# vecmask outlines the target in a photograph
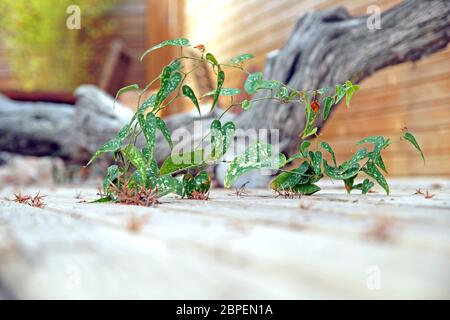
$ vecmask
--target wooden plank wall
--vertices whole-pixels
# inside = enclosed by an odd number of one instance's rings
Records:
[[[394,143],[386,154],[386,163],[391,175],[450,175],[450,104],[450,48],[417,62],[398,65],[381,71],[361,83],[363,89],[353,98],[351,110],[340,105],[323,131],[323,139],[327,139],[337,150],[337,157],[342,160],[350,156],[355,150],[354,142],[367,135],[377,134],[394,137]],[[267,53],[282,46],[289,35],[297,18],[301,13],[311,9],[323,9],[340,5],[344,6],[354,15],[365,14],[368,5],[374,4],[385,10],[401,1],[394,0],[364,0],[360,1],[336,0],[279,0],[275,1],[257,0],[234,0],[224,1],[186,0],[185,34],[195,43],[202,42],[223,61],[237,54],[249,52],[255,54],[254,69],[263,70],[265,57]],[[425,167],[410,146],[399,142],[397,137],[404,126],[414,131],[423,147],[427,160]],[[238,86],[242,80],[242,75],[228,76],[228,86]]]
[[[126,48],[133,58],[131,66],[126,79],[126,83],[142,83],[146,78],[146,72],[145,65],[139,62],[140,55],[147,49],[148,31],[148,10],[149,4],[148,0],[118,0],[119,4],[112,14],[117,20],[116,36],[124,41]]]
[[[146,77],[146,70],[144,65],[137,60],[148,45],[148,29],[147,27],[148,21],[147,17],[149,4],[147,0],[118,0],[117,8],[116,6],[109,15],[108,19],[113,19],[116,25],[116,30],[114,36],[123,40],[128,51],[133,57],[133,62],[127,75],[126,82],[132,83],[145,81]],[[5,53],[5,48],[2,46],[0,38],[0,89],[13,88],[20,89],[20,83],[16,82],[8,65]],[[96,51],[101,52],[107,51],[110,45],[110,39],[106,38],[98,44]],[[101,59],[101,57],[99,62],[93,73],[98,76],[103,65]],[[62,14],[67,15],[64,11]]]
[[[0,40],[0,89],[3,88],[9,88],[13,86],[13,80],[10,68],[9,68],[5,55],[5,50],[4,45],[3,45]]]

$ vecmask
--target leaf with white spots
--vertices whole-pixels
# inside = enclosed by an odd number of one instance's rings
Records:
[[[401,140],[405,140],[411,143],[416,149],[420,154],[423,161],[425,164],[425,160],[424,155],[416,139],[412,133],[410,132],[405,132],[402,137]]]
[[[161,132],[168,143],[170,148],[172,149],[173,148],[173,144],[170,132],[164,120],[159,117],[156,117],[156,125],[157,127]]]
[[[318,186],[314,184],[308,183],[304,184],[298,184],[291,188],[290,191],[301,194],[306,195],[311,195],[321,190],[322,189]]]
[[[302,184],[307,183],[311,175],[305,174],[309,167],[309,163],[305,160],[299,167],[295,169],[288,172],[282,172],[271,181],[270,186],[272,190],[278,191],[289,190],[298,184]]]
[[[243,100],[241,104],[242,109],[244,110],[248,110],[252,108],[252,104],[251,101],[247,100]]]
[[[321,167],[322,159],[323,157],[321,152],[320,151],[316,151],[315,153],[311,151],[309,151],[309,155],[311,160],[311,164],[316,175],[320,175],[322,172]]]
[[[286,163],[286,157],[282,154],[273,154],[272,145],[265,143],[259,142],[247,148],[243,154],[235,158],[230,165],[225,176],[224,185],[226,188],[230,188],[234,180],[240,176],[252,170],[259,169],[278,169]]]
[[[360,168],[358,164],[355,164],[349,168],[349,169],[344,172],[341,171],[340,168],[334,167],[329,166],[326,160],[324,158],[323,162],[325,174],[326,173],[330,178],[334,179],[341,180],[347,179],[355,175],[359,172]]]
[[[329,152],[332,158],[334,164],[336,167],[336,160],[334,152],[331,146],[326,142],[321,142],[320,146],[324,149]]]
[[[146,117],[145,117],[141,114],[138,115],[138,121],[148,145],[148,154],[150,158],[149,157],[148,161],[151,161],[153,158],[156,136],[156,121],[155,117],[153,113],[148,113]]]
[[[180,39],[167,40],[160,43],[146,50],[140,58],[141,62],[144,58],[144,57],[154,50],[168,46],[175,46],[186,47],[190,46],[190,43],[188,39],[182,38],[178,38]]]
[[[86,165],[87,166],[88,166],[103,153],[111,152],[115,152],[119,150],[124,140],[130,133],[130,129],[129,125],[125,125],[118,133],[114,139],[109,141],[97,150],[93,156]]]
[[[244,88],[247,93],[251,94],[255,94],[257,86],[262,82],[263,75],[261,72],[257,72],[255,73],[249,74],[244,84]]]
[[[204,157],[204,149],[199,149],[201,150],[197,150],[181,153],[173,153],[165,160],[160,168],[160,174],[164,175],[168,174],[185,169],[190,168],[196,167],[205,164]]]
[[[252,54],[242,54],[232,58],[230,61],[231,63],[235,64],[239,64],[247,60],[254,58],[254,55]]]
[[[215,109],[223,84],[225,80],[225,74],[221,69],[218,73],[217,80],[217,86],[215,91],[213,103],[210,111],[212,111]]]
[[[377,182],[386,192],[389,196],[389,187],[387,183],[387,182],[382,174],[374,164],[370,161],[366,164],[366,166],[362,168],[362,171],[377,181]]]
[[[183,95],[189,98],[194,104],[199,114],[200,116],[201,114],[200,107],[196,96],[193,90],[190,86],[187,85],[183,85],[182,89]]]
[[[347,161],[340,165],[340,167],[342,171],[343,172],[347,170],[351,167],[352,167],[356,164],[357,164],[362,160],[368,157],[369,155],[367,148],[362,148],[355,153],[350,160]]]
[[[143,180],[143,184],[145,184],[146,180],[146,174],[147,162],[143,155],[142,154],[134,145],[130,144],[128,144],[123,151],[123,154],[124,158],[128,159],[131,163],[139,172]]]

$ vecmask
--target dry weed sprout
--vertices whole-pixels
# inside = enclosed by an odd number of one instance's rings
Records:
[[[428,188],[424,193],[421,188],[419,188],[415,190],[417,191],[412,195],[423,195],[425,199],[430,199],[434,197],[436,195],[434,194],[430,194]]]
[[[15,197],[16,198],[12,201],[23,204],[27,204],[33,207],[42,208],[46,205],[44,201],[43,200],[44,197],[46,197],[45,195],[41,195],[39,191],[34,197],[33,197],[29,195],[23,195],[20,193],[14,195]]]
[[[435,195],[436,194],[432,194],[428,192],[430,191],[426,190],[426,194],[424,195],[425,199],[430,199],[434,197]]]
[[[197,191],[193,191],[191,197],[190,195],[189,199],[200,200],[209,200],[209,192],[205,193]]]
[[[20,193],[16,194],[14,194],[15,198],[13,201],[18,203],[27,204],[30,199],[31,201],[31,196],[27,195],[23,195]]]
[[[377,216],[374,223],[364,234],[364,236],[370,239],[382,242],[388,242],[393,240],[392,232],[391,231],[392,227],[392,223],[391,219],[385,216]]]
[[[244,195],[248,195],[248,193],[245,189],[246,185],[251,181],[248,181],[246,182],[239,187],[235,187],[235,195],[238,197],[243,197]]]
[[[148,220],[148,215],[140,216],[138,216],[133,213],[132,214],[126,224],[127,229],[131,232],[135,233],[139,232],[142,228],[142,227]]]
[[[275,198],[282,197],[286,199],[290,199],[301,198],[302,193],[292,191],[287,189],[281,189],[283,190],[278,190],[277,189]]]
[[[308,210],[312,208],[314,206],[310,203],[306,203],[302,202],[299,207],[300,207],[300,209],[304,210]]]
[[[130,205],[147,206],[145,207],[155,206],[160,203],[158,199],[160,196],[156,187],[155,190],[151,187],[148,189],[142,186],[138,189],[134,188],[130,188],[127,183],[123,185],[119,188],[111,182],[111,187],[115,190],[116,200],[119,203]]]

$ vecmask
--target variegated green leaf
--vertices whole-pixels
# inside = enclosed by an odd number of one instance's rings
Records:
[[[206,57],[206,60],[210,61],[213,65],[218,67],[219,65],[219,63],[215,57],[211,53],[207,53],[205,57]]]
[[[306,195],[311,195],[321,190],[322,189],[318,186],[314,184],[308,183],[304,184],[298,184],[291,188],[290,191],[301,194]]]
[[[190,86],[187,85],[183,85],[182,89],[183,95],[189,98],[194,104],[199,114],[200,116],[201,114],[200,107],[196,96],[193,90]]]
[[[165,99],[164,94],[165,96],[166,86],[168,85],[172,72],[171,68],[167,66],[163,68],[163,70],[160,77],[160,88],[156,95],[155,102],[155,106],[158,107],[162,102]]]
[[[105,177],[103,181],[103,190],[105,194],[109,194],[111,189],[111,185],[109,184],[114,183],[114,182],[118,177],[121,173],[121,172],[120,168],[116,165],[112,165],[108,167],[106,176]]]
[[[87,166],[88,166],[103,153],[111,152],[115,152],[119,150],[124,140],[130,133],[130,129],[129,125],[125,125],[118,133],[114,139],[109,141],[97,150],[93,156],[86,165]]]
[[[345,88],[341,85],[336,85],[335,102],[336,104],[340,102],[340,101],[345,95]]]
[[[300,152],[303,156],[303,157],[307,157],[308,152],[307,151],[311,144],[311,142],[307,140],[303,141],[299,148]]]
[[[244,110],[248,110],[252,108],[252,103],[248,100],[243,100],[241,104],[242,109]]]
[[[326,173],[330,178],[334,179],[341,180],[347,179],[355,175],[359,172],[360,168],[358,164],[356,164],[344,172],[343,172],[338,168],[329,166],[326,160],[324,159],[323,161],[325,174]]]
[[[323,115],[323,119],[326,120],[327,120],[328,117],[331,110],[331,108],[334,104],[334,97],[332,96],[330,96],[325,99]]]
[[[278,169],[286,163],[286,157],[282,154],[273,154],[272,146],[269,144],[259,142],[247,148],[243,154],[234,159],[228,168],[224,181],[224,186],[227,188],[231,187],[234,180],[240,176],[254,169]]]
[[[160,169],[160,174],[163,175],[169,174],[178,171],[185,169],[203,165],[204,163],[204,149],[197,150],[183,153],[176,154],[172,154],[165,160]]]
[[[255,57],[251,54],[242,54],[232,58],[230,61],[231,63],[238,64],[242,63],[244,61],[249,60]]]
[[[167,81],[165,81],[161,80],[161,87],[156,96],[156,98],[155,105],[159,106],[169,95],[177,89],[182,80],[182,74],[178,72],[173,72],[169,77]],[[162,77],[165,77],[164,73]],[[169,69],[168,67],[165,68]]]
[[[329,152],[332,158],[334,164],[336,167],[336,160],[334,152],[330,145],[326,142],[321,142],[320,146],[324,149]]]
[[[236,128],[235,124],[232,122],[226,122],[222,127],[221,132],[222,130],[223,141],[223,145],[222,154],[225,155],[228,150],[233,139]]]
[[[374,161],[373,159],[374,164],[384,171],[386,174],[387,172],[387,171],[383,160],[381,154],[376,158],[375,159]]]
[[[183,187],[182,182],[175,178],[170,175],[164,175],[154,179],[152,182],[152,189],[157,189],[160,196],[164,196],[168,194],[173,193],[177,194],[181,196],[183,192]]]
[[[211,111],[213,111],[218,101],[219,96],[225,79],[225,74],[221,69],[218,73],[217,80],[217,87],[214,96],[213,105],[212,103]]]
[[[241,90],[237,88],[221,88],[219,96],[232,96],[237,95],[241,93]],[[209,92],[201,96],[203,97],[210,96],[215,94],[216,90],[213,90]]]
[[[234,122],[228,122],[221,126],[220,120],[214,119],[210,125],[211,135],[211,159],[217,160],[224,155],[227,151],[230,145],[232,140],[234,137],[234,133],[236,129]]]
[[[365,179],[362,184],[362,189],[361,187],[362,193],[363,194],[367,194],[374,185],[374,183],[368,179]]]
[[[172,72],[181,70],[181,63],[179,59],[177,59],[173,61],[167,66],[171,69]]]
[[[153,156],[152,154],[150,157],[149,149],[146,147],[145,146],[142,150],[142,154],[147,162],[147,169],[146,173],[147,179],[151,179],[155,177],[159,174],[158,166],[156,160]]]
[[[152,159],[153,159],[154,148],[155,144],[156,136],[156,121],[155,117],[153,113],[148,113],[145,119],[142,114],[138,114],[138,121],[148,145],[148,152]]]
[[[425,160],[424,155],[416,139],[412,133],[410,132],[405,132],[402,137],[402,140],[405,140],[411,143],[416,149],[420,154],[423,161],[425,164]]]
[[[389,193],[389,187],[384,177],[375,165],[370,161],[366,164],[366,166],[362,168],[362,171],[377,181],[378,184],[385,190],[388,195]]]
[[[276,96],[276,98],[283,100],[287,100],[287,99],[289,95],[289,91],[286,87],[282,86],[281,86],[278,90],[275,96]]]
[[[247,93],[252,94],[256,93],[256,89],[258,85],[260,85],[262,81],[263,75],[261,72],[257,72],[255,73],[249,74],[244,84],[244,88]]]
[[[222,129],[221,124],[219,120],[216,119],[211,122],[210,129],[211,135],[210,133],[211,151],[211,158],[213,159],[217,159],[222,156],[221,151],[223,147],[223,141],[221,127]]]
[[[241,90],[237,88],[222,88],[220,92],[220,95],[225,96],[232,96],[237,95],[241,93]]]
[[[283,172],[273,179],[270,184],[271,189],[277,191],[288,190],[292,188],[298,184],[302,184],[307,183],[311,175],[305,174],[309,167],[309,163],[305,160],[299,167],[289,172]]]
[[[156,117],[156,125],[157,127],[161,132],[168,143],[170,148],[172,149],[173,147],[173,142],[171,136],[171,135],[167,126],[163,119],[159,118],[161,117]]]
[[[147,162],[143,155],[142,154],[134,145],[130,144],[128,144],[123,151],[123,154],[125,158],[129,160],[134,167],[138,170],[143,180],[144,185],[146,181],[146,174]]]
[[[141,114],[145,112],[148,108],[152,108],[155,106],[156,98],[156,94],[154,94],[147,98],[146,101],[138,108],[137,113],[137,114]]]
[[[190,175],[186,175],[183,179],[183,196],[191,197],[195,191],[196,192],[197,192],[205,194],[210,190],[211,183],[211,179],[206,171],[201,171],[201,172],[196,175],[198,176],[193,177]]]
[[[257,90],[262,89],[266,89],[275,90],[281,87],[282,84],[278,81],[274,80],[263,80],[258,84],[256,85],[255,89]]]
[[[341,165],[340,166],[341,171],[343,172],[347,170],[351,167],[352,167],[356,164],[357,164],[362,160],[368,157],[369,155],[367,148],[363,148],[359,150],[352,156],[352,158],[351,159],[345,162]]]
[[[137,84],[133,84],[124,87],[118,90],[115,97],[113,106],[119,97],[121,95],[126,92],[131,91],[138,91],[139,89],[139,85]]]
[[[381,150],[386,147],[386,140],[381,136],[369,136],[360,141],[356,143],[356,145],[367,144],[365,143],[370,143],[374,144],[374,147],[370,155],[370,158],[374,161],[376,160],[381,153]]]
[[[169,40],[163,41],[163,42],[152,47],[146,50],[140,58],[141,62],[145,56],[151,52],[157,49],[168,46],[177,46],[186,47],[190,46],[190,43],[188,39],[182,38],[178,38],[180,39]]]
[[[311,159],[311,164],[316,175],[320,175],[322,172],[321,167],[322,159],[323,157],[321,152],[320,151],[316,151],[314,154],[312,151],[309,151],[309,155]]]

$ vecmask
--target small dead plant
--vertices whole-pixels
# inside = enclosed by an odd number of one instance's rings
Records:
[[[142,186],[140,189],[130,188],[127,183],[123,185],[119,188],[115,185],[111,183],[111,185],[115,191],[116,202],[128,205],[135,205],[148,207],[155,206],[160,203],[158,199],[160,198],[157,188],[153,189],[152,187],[148,189]]]
[[[200,200],[209,200],[209,192],[205,193],[197,191],[193,191],[191,197],[190,195],[189,199]]]
[[[290,190],[282,189],[284,190],[280,190],[276,191],[276,194],[275,198],[282,197],[286,199],[293,199],[298,198],[300,199],[302,194],[298,192],[295,192]]]
[[[43,199],[47,195],[41,195],[39,191],[34,197],[33,197],[29,195],[23,195],[20,193],[14,195],[15,197],[16,198],[12,201],[23,204],[27,204],[33,207],[42,208],[46,205]]]
[[[431,199],[436,195],[434,194],[430,194],[428,188],[425,192],[420,188],[418,188],[413,195],[424,195],[422,196],[426,199]]]
[[[379,216],[375,218],[374,223],[365,231],[363,235],[367,238],[373,240],[381,242],[389,242],[393,240],[392,229],[393,223],[392,219],[386,216]]]
[[[248,195],[248,193],[245,188],[246,186],[250,181],[248,181],[246,182],[239,187],[235,187],[235,195],[238,197],[243,197],[244,195]]]
[[[140,216],[135,215],[137,214],[132,213],[132,214],[128,220],[127,221],[126,226],[129,231],[135,233],[139,232],[142,228],[144,224],[148,221],[148,215]]]

